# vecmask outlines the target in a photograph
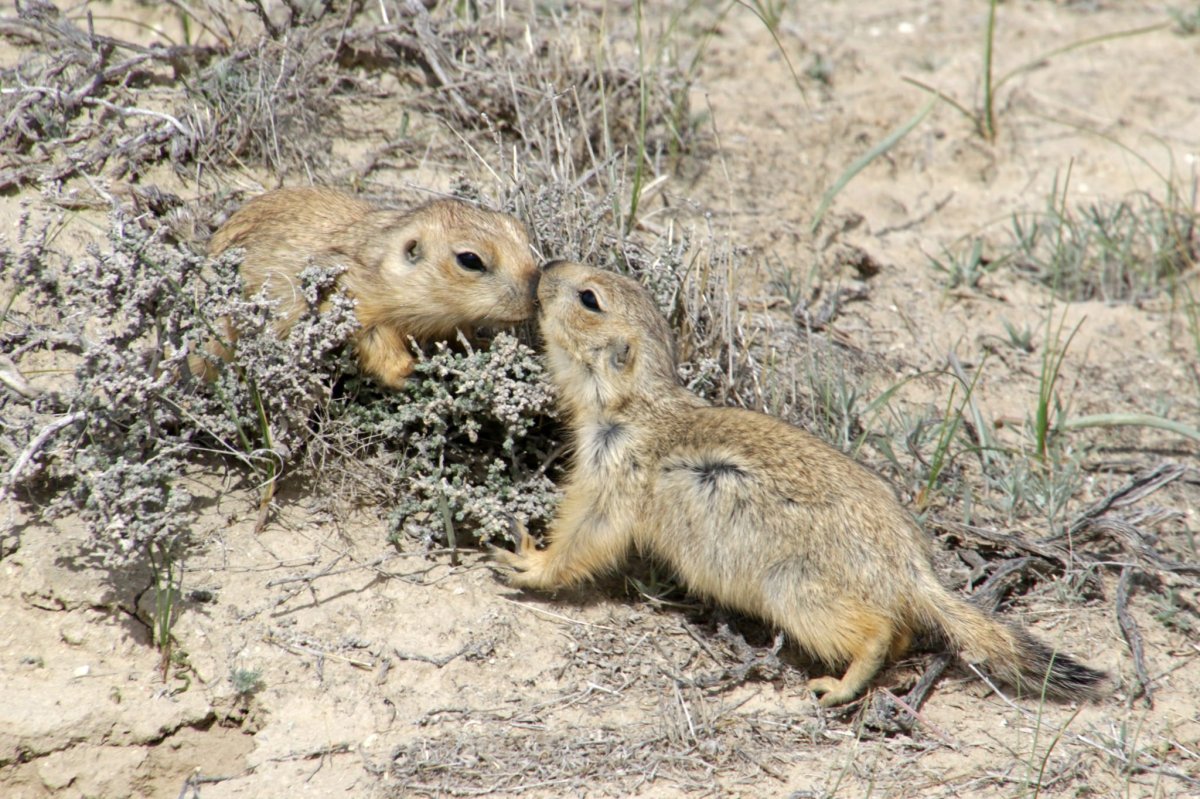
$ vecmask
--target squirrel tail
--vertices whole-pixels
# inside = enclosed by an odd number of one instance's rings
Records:
[[[1027,696],[1049,696],[1066,699],[1092,697],[1107,675],[1049,647],[1019,626],[1005,623],[971,603],[947,591],[939,585],[937,602],[930,602],[924,610],[933,629],[939,630],[950,645],[964,661],[979,665],[987,672]]]

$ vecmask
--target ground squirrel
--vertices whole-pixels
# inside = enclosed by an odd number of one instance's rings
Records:
[[[941,586],[931,566],[932,544],[883,479],[824,442],[780,419],[744,409],[713,407],[678,384],[671,330],[647,292],[631,278],[559,261],[544,268],[538,292],[540,326],[550,376],[557,387],[573,435],[574,455],[563,498],[542,551],[523,530],[515,552],[495,552],[513,585],[544,590],[570,586],[617,565],[632,545],[671,566],[690,590],[783,628],[799,647],[827,664],[847,665],[844,676],[813,679],[808,684],[826,707],[857,698],[888,658],[903,654],[916,634],[933,633],[968,662],[976,662],[1006,682],[1028,692],[1066,696],[1087,695],[1104,675],[1049,649],[1022,629],[1002,622]]]
[[[356,301],[355,313],[361,326],[354,339],[361,368],[391,388],[400,388],[415,367],[408,341],[446,338],[480,325],[508,325],[531,317],[538,272],[525,226],[509,215],[480,209],[457,200],[435,200],[410,211],[383,210],[334,189],[310,187],[278,189],[254,198],[237,211],[212,237],[208,251],[214,256],[232,248],[245,248],[241,272],[248,296],[265,287],[269,296],[279,300],[277,330],[284,335],[305,307],[295,279],[309,263],[346,266],[338,284]],[[202,358],[191,362],[197,375],[207,371]]]

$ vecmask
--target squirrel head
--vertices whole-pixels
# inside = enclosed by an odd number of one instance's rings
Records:
[[[355,225],[353,241],[358,249],[350,254],[364,265],[372,279],[373,290],[394,294],[391,302],[380,305],[402,309],[407,331],[416,336],[452,336],[455,327],[486,325],[509,325],[532,317],[539,273],[525,226],[512,216],[479,208],[457,200],[437,200],[409,212],[377,210]]]
[[[556,261],[544,266],[538,289],[538,320],[547,355],[547,366],[565,404],[575,417],[614,411],[637,399],[654,400],[678,386],[673,338],[668,323],[645,288],[631,278],[572,262]]]

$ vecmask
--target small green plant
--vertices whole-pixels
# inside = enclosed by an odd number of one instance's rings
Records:
[[[1068,446],[1060,446],[1055,454],[1056,461],[1047,467],[1030,460],[1024,451],[1018,450],[1006,454],[987,475],[990,488],[998,492],[1000,509],[1009,523],[1034,515],[1040,517],[1048,531],[1057,532],[1063,528],[1069,504],[1083,486],[1086,475],[1081,464],[1083,453]]]
[[[1019,328],[1015,325],[1006,319],[1000,319],[1008,336],[1008,342],[1013,348],[1026,353],[1033,353],[1035,348],[1033,342],[1034,331],[1028,324],[1024,324]]]
[[[956,252],[943,247],[943,257],[939,259],[930,257],[931,264],[934,269],[946,276],[945,285],[948,290],[961,288],[978,289],[982,279],[996,268],[996,264],[986,257],[983,252],[983,241],[975,238],[969,251]]]
[[[172,630],[178,614],[178,602],[182,592],[182,576],[183,572],[180,553],[180,541],[150,541],[148,557],[152,572],[154,603],[155,608],[152,623],[153,642],[161,654],[161,674],[164,681],[168,679],[170,667],[173,661],[174,645]]]
[[[1061,399],[1058,386],[1060,371],[1068,349],[1084,320],[1080,319],[1064,340],[1063,335],[1066,318],[1065,310],[1055,327],[1052,305],[1046,316],[1044,344],[1039,379],[1039,392],[1034,415],[1033,428],[1035,440],[1035,453],[1044,466],[1051,466],[1050,439],[1051,433],[1065,417],[1066,409]]]
[[[815,53],[804,71],[805,76],[817,82],[826,86],[831,85],[834,71],[834,66],[832,61],[824,55],[820,53]]]
[[[630,593],[653,605],[660,606],[671,604],[680,605],[685,592],[675,575],[650,561],[644,571],[625,575],[626,586]]]
[[[996,114],[996,99],[999,91],[1009,80],[1043,65],[1050,59],[1075,50],[1118,39],[1142,35],[1162,30],[1166,24],[1159,24],[1131,30],[1108,33],[1079,40],[1049,51],[1000,75],[995,74],[994,61],[996,49],[997,15],[999,0],[989,0],[988,15],[984,30],[980,90],[982,97],[979,108],[971,109],[962,103],[937,89],[913,78],[903,78],[908,82],[928,92],[957,110],[973,123],[976,133],[989,142],[994,141],[998,133]]]
[[[1200,3],[1188,8],[1169,8],[1168,13],[1174,22],[1176,32],[1185,36],[1194,36],[1200,33]]]
[[[851,381],[844,368],[810,365],[808,372],[808,381],[811,394],[811,405],[818,434],[843,451],[850,450],[859,436],[861,428],[860,418],[862,397],[858,386]]]
[[[952,385],[940,423],[936,427],[937,432],[932,456],[929,461],[925,480],[915,500],[917,511],[923,510],[928,507],[947,461],[951,444],[962,422],[962,409],[965,401],[954,407],[954,402],[958,384]]]
[[[926,508],[939,488],[943,471],[957,454],[952,452],[952,445],[964,422],[964,413],[969,407],[976,418],[977,435],[986,436],[986,429],[973,402],[974,393],[984,370],[982,362],[970,382],[961,372],[951,387],[940,421],[932,454],[928,460],[926,478],[914,501],[919,511]],[[961,387],[963,394],[962,398],[956,405],[954,397]],[[990,455],[985,452],[985,464]],[[958,361],[954,358],[953,363],[958,366]]]
[[[261,670],[256,669],[236,668],[231,672],[230,679],[236,696],[240,698],[249,698],[262,691],[265,687]]]

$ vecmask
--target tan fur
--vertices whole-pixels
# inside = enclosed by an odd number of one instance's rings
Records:
[[[408,212],[380,209],[336,190],[321,188],[284,188],[256,197],[236,212],[213,236],[209,249],[214,256],[234,247],[246,250],[240,270],[249,296],[265,287],[269,296],[280,301],[277,330],[284,335],[306,307],[296,282],[301,271],[311,264],[346,266],[338,284],[356,301],[356,314],[361,326],[355,341],[361,368],[389,387],[400,388],[415,366],[408,340],[444,339],[481,325],[509,325],[531,317],[537,272],[525,226],[512,217],[452,200],[433,201]],[[485,271],[466,270],[457,260],[461,253],[475,253],[484,265]],[[197,375],[206,372],[202,358],[191,362]]]
[[[887,659],[902,656],[915,633],[935,631],[967,658],[980,661],[1011,682],[1039,687],[1049,671],[1050,688],[1068,694],[1084,691],[1101,676],[1061,656],[1047,660],[1045,648],[943,588],[931,568],[932,545],[883,480],[827,444],[782,420],[746,410],[712,407],[677,384],[670,329],[648,295],[634,280],[561,261],[544,269],[538,293],[548,369],[558,388],[574,438],[574,454],[563,501],[550,528],[548,548],[539,551],[526,533],[514,553],[496,553],[517,586],[547,590],[573,585],[618,565],[632,545],[668,563],[691,590],[784,628],[798,646],[828,664],[849,664],[843,676],[814,679],[809,684],[827,706],[858,697]],[[601,309],[585,307],[586,291]]]

